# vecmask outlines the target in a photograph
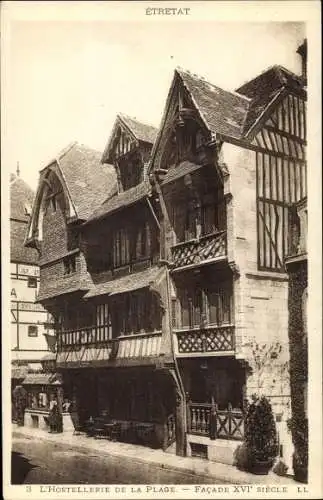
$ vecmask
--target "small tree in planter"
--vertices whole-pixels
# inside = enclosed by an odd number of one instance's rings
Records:
[[[258,474],[268,474],[268,472],[273,465],[275,459],[278,453],[278,440],[274,417],[271,406],[267,398],[263,396],[261,398],[254,396],[253,401],[247,408],[245,423],[245,445],[247,453],[247,467],[249,471]]]

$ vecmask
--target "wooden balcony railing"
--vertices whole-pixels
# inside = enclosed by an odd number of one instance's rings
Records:
[[[124,336],[120,336],[113,341],[113,345],[112,352],[111,356],[118,358],[134,358],[152,356],[158,356],[160,352],[161,338],[161,332],[156,332],[152,333],[147,333],[130,335]]]
[[[108,326],[91,326],[62,332],[58,332],[57,336],[58,342],[58,351],[62,351],[66,348],[78,348],[82,346],[87,347],[97,348],[105,346],[111,349],[110,358],[128,358],[154,356],[158,356],[160,351],[161,339],[161,332],[148,332],[130,335],[121,336],[111,339],[111,331],[109,331]]]
[[[235,343],[234,326],[230,325],[223,326],[211,326],[200,329],[191,329],[174,331],[177,338],[178,354],[193,354],[221,352],[232,353],[235,348]]]
[[[189,402],[187,405],[187,423],[188,433],[209,437],[212,439],[243,440],[244,434],[244,415],[241,409],[232,409],[232,407],[229,403],[227,410],[219,410],[216,405]]]
[[[227,252],[226,235],[226,231],[222,231],[217,233],[204,236],[203,237],[186,242],[179,243],[172,247],[171,251],[172,253],[172,261],[175,268],[189,266],[200,265],[214,259],[221,257],[225,257]]]
[[[81,346],[98,345],[104,344],[111,343],[111,332],[106,324],[101,326],[93,326],[85,327],[74,329],[66,330],[57,332],[57,339],[58,349],[67,346]]]

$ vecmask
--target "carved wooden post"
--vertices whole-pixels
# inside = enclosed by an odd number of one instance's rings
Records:
[[[185,456],[186,452],[185,447],[185,401],[180,391],[176,387],[176,446],[176,454],[180,456]]]
[[[191,402],[188,394],[186,394],[186,408],[187,426],[187,432],[190,433],[191,433],[192,428],[191,421],[191,409],[190,404]]]
[[[232,405],[229,401],[228,406],[228,435],[229,439],[231,437],[232,427]]]
[[[217,436],[217,431],[216,427],[217,419],[217,405],[213,396],[212,397],[212,402],[210,418],[210,438],[211,440],[215,440]]]

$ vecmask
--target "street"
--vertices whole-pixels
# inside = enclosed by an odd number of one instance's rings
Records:
[[[14,433],[12,444],[12,484],[198,484],[215,484],[214,478],[197,476],[183,471],[165,469],[154,464],[134,462],[133,458],[119,457],[76,449],[63,442],[59,444]],[[219,480],[219,484],[224,482]]]

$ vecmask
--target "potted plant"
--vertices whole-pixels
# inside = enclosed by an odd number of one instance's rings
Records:
[[[247,453],[247,467],[250,472],[257,474],[267,474],[273,465],[275,459],[278,454],[278,443],[277,434],[274,417],[271,406],[267,398],[263,396],[259,397],[254,396],[252,403],[248,406],[245,421],[245,445]]]

